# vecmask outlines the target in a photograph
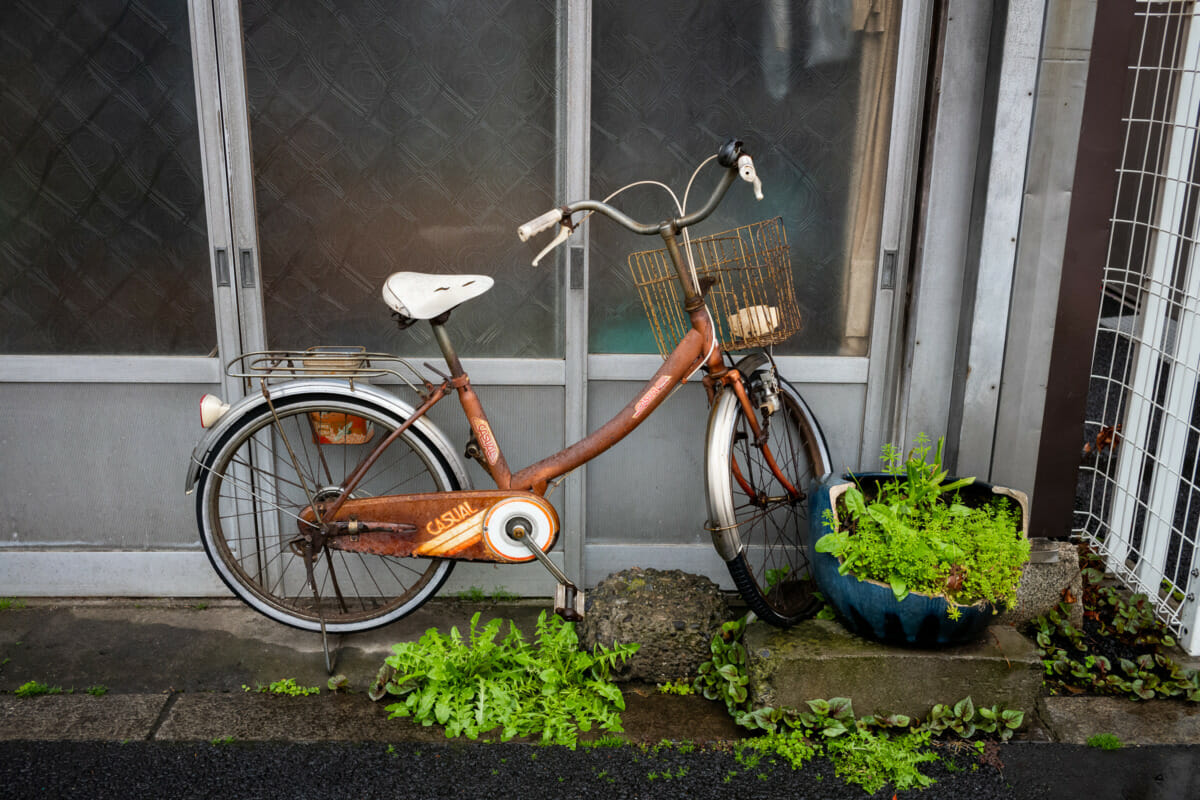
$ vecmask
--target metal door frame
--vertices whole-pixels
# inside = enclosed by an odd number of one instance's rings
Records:
[[[0,381],[38,383],[101,383],[190,384],[218,387],[228,400],[240,395],[242,386],[223,375],[222,364],[241,351],[264,348],[267,340],[260,268],[240,8],[238,0],[188,0],[188,6],[213,295],[218,350],[210,356],[0,356]],[[864,419],[826,419],[827,432],[862,439],[849,458],[865,453],[869,462],[891,433],[889,400],[900,368],[897,341],[908,264],[933,0],[903,3],[884,206],[869,354],[864,357],[782,357],[781,366],[796,382],[861,386],[866,398]],[[576,441],[587,433],[589,382],[641,380],[660,365],[658,355],[596,355],[588,351],[588,299],[589,241],[585,230],[556,255],[562,281],[564,351],[562,359],[463,359],[477,385],[511,385],[511,374],[521,374],[526,384],[564,389],[565,440]],[[558,0],[558,156],[556,186],[562,197],[590,194],[590,97],[593,0]],[[72,593],[137,594],[203,593],[219,586],[201,552],[112,552],[87,553],[87,563],[103,564]],[[565,566],[571,575],[583,574],[586,512],[585,466],[569,476],[564,486],[567,510],[563,525],[581,534],[565,538]],[[21,553],[22,575],[40,585],[62,587],[57,564],[79,552],[56,551]],[[640,552],[688,564],[690,546],[645,547]],[[170,561],[169,570],[146,566]]]

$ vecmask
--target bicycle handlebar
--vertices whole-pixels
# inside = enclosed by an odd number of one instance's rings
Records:
[[[536,235],[548,229],[562,220],[563,214],[562,209],[553,209],[526,223],[518,228],[517,233],[519,239],[523,242]]]
[[[571,218],[576,212],[587,211],[602,213],[632,232],[641,235],[659,234],[665,229],[678,231],[702,221],[713,213],[734,181],[739,177],[754,185],[756,199],[762,200],[762,189],[750,155],[742,151],[742,141],[730,138],[720,149],[717,155],[718,163],[727,169],[705,205],[693,213],[652,224],[638,222],[618,209],[604,202],[592,200],[576,201],[547,212],[520,226],[517,233],[520,240],[525,241],[559,223],[560,233],[534,260],[534,266],[551,250],[566,239],[572,230]]]

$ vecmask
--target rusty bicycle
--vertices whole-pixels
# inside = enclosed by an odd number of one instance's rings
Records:
[[[763,196],[753,161],[738,140],[730,140],[712,157],[724,172],[702,208],[685,214],[686,200],[661,222],[640,223],[605,201],[582,200],[549,211],[517,229],[522,241],[556,228],[557,234],[533,264],[568,238],[585,215],[599,213],[635,233],[662,237],[663,247],[631,255],[629,264],[665,362],[618,414],[579,442],[514,472],[450,339],[447,323],[455,309],[490,289],[491,277],[400,272],[388,277],[381,293],[401,327],[427,321],[444,358],[446,373],[426,364],[427,372],[394,355],[344,348],[248,353],[228,364],[227,373],[243,380],[248,393],[231,406],[208,394],[200,402],[205,434],[193,450],[187,479],[204,548],[221,579],[249,606],[284,624],[325,633],[347,633],[381,626],[410,613],[436,593],[458,560],[504,563],[540,562],[556,579],[555,611],[569,619],[579,619],[585,608],[582,590],[547,556],[559,534],[558,514],[546,496],[553,483],[632,433],[681,384],[701,371],[710,406],[706,432],[705,485],[711,537],[738,590],[760,618],[785,627],[815,612],[805,549],[806,491],[830,470],[830,455],[816,418],[796,389],[778,374],[769,348],[800,328],[785,235],[778,219],[692,240],[686,230],[710,216],[739,176]],[[464,454],[478,462],[496,488],[475,489],[457,451],[426,413],[449,394],[456,394],[472,431]],[[411,405],[384,385],[399,382],[415,390],[419,402]]]

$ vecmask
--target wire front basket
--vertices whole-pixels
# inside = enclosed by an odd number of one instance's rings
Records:
[[[691,240],[689,246],[698,280],[714,282],[706,296],[716,333],[724,349],[734,351],[770,345],[784,341],[801,328],[801,317],[795,297],[787,240],[781,217]],[[628,264],[661,354],[665,359],[692,326],[684,307],[684,295],[667,251],[660,249],[630,254]]]

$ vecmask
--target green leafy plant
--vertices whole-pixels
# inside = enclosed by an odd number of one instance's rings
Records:
[[[1155,616],[1149,598],[1143,594],[1128,594],[1104,583],[1104,575],[1093,555],[1084,552],[1081,556],[1083,580],[1084,623],[1082,629],[1071,622],[1070,607],[1066,603],[1031,622],[1031,633],[1035,638],[1045,671],[1046,682],[1052,693],[1067,692],[1123,696],[1132,699],[1181,698],[1191,702],[1200,702],[1200,672],[1179,666],[1170,653],[1177,641]]]
[[[928,750],[932,732],[926,729],[910,729],[915,723],[905,715],[856,718],[849,698],[835,698],[827,700],[809,700],[805,711],[785,710],[773,714],[773,729],[764,735],[739,743],[737,759],[742,765],[754,769],[764,757],[781,759],[797,770],[817,755],[825,755],[833,762],[838,775],[873,794],[887,782],[898,790],[927,787],[935,781],[921,772],[918,765],[938,760],[938,755]]]
[[[39,681],[31,680],[17,688],[13,693],[18,697],[29,697],[41,695],[47,695],[62,694],[63,690],[61,687],[48,685]]]
[[[499,618],[481,626],[479,612],[473,616],[466,639],[453,627],[448,636],[432,628],[417,642],[396,643],[384,666],[388,674],[379,677],[384,692],[402,698],[386,707],[393,717],[410,717],[424,725],[442,724],[447,737],[467,736],[472,739],[498,729],[501,740],[540,734],[541,743],[575,746],[580,732],[596,726],[608,732],[622,732],[619,713],[625,706],[620,690],[608,679],[613,668],[636,653],[638,645],[616,645],[611,648],[597,647],[590,653],[581,651],[574,627],[542,611],[537,622],[534,643],[527,642],[512,622],[505,637],[498,639],[503,622]]]
[[[710,647],[712,658],[699,666],[698,675],[693,684],[695,689],[707,699],[723,701],[732,715],[736,715],[747,699],[748,677],[746,673],[746,653],[742,640],[747,620],[746,616],[738,619],[724,623],[711,642]]]
[[[969,605],[981,601],[1007,605],[1014,603],[1023,564],[1029,559],[1029,541],[1020,534],[1020,511],[1005,497],[994,497],[982,503],[964,503],[958,491],[974,482],[974,477],[947,482],[948,471],[943,468],[943,439],[939,439],[930,462],[931,440],[922,433],[905,460],[892,445],[884,446],[883,457],[888,477],[865,489],[858,481],[839,498],[839,514],[827,511],[824,523],[829,531],[816,542],[816,549],[839,558],[839,573],[887,583],[899,601],[912,592],[947,597],[950,617],[958,616],[958,605]]]
[[[922,773],[919,768],[920,764],[938,761],[938,755],[926,749],[931,735],[926,731],[890,737],[878,735],[870,731],[857,730],[826,744],[826,750],[834,764],[836,774],[849,782],[860,785],[870,794],[874,794],[886,784],[890,784],[898,791],[927,788],[936,782],[933,778]]]
[[[100,685],[94,685],[89,687],[85,690],[87,694],[97,697],[104,696],[108,691],[107,687]]]
[[[659,693],[668,695],[687,696],[693,695],[697,692],[694,687],[693,682],[686,679],[678,679],[667,683],[657,684],[657,689]]]
[[[320,687],[306,687],[298,685],[294,678],[284,678],[265,685],[259,684],[253,689],[246,685],[242,685],[245,692],[255,691],[261,693],[292,696],[304,696],[320,694]]]
[[[6,611],[12,609],[20,609],[25,608],[25,602],[19,599],[3,597],[5,598],[0,598],[0,611]]]
[[[965,739],[970,738],[980,733],[997,735],[1002,741],[1007,741],[1024,722],[1024,714],[1021,710],[1005,709],[998,706],[976,708],[971,698],[967,697],[952,706],[941,704],[934,705],[923,728],[936,735],[952,732]]]
[[[1089,737],[1086,742],[1088,746],[1105,750],[1114,750],[1121,749],[1124,745],[1116,735],[1109,733],[1103,733],[1094,735]]]
[[[519,595],[506,591],[504,587],[499,587],[489,594],[481,587],[477,586],[473,586],[454,595],[457,599],[464,602],[472,602],[476,603],[490,600],[498,602],[508,602],[519,599]]]
[[[802,733],[794,731],[787,731],[768,734],[739,742],[737,746],[739,763],[751,768],[756,767],[763,755],[775,755],[781,758],[794,769],[800,769],[819,753],[818,746]],[[746,757],[749,752],[755,753],[753,757]]]
[[[580,742],[580,745],[586,748],[595,749],[624,747],[628,744],[627,740],[621,737],[613,735],[605,735],[593,740],[585,741]]]

